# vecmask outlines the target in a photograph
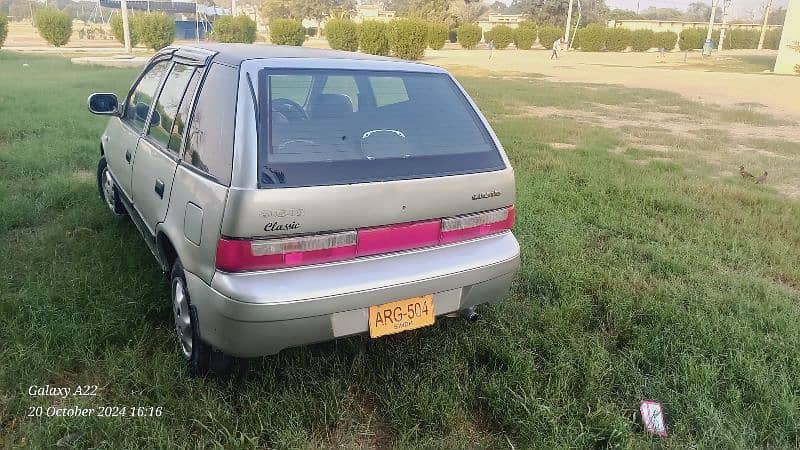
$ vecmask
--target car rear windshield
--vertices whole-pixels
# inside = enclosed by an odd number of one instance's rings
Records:
[[[299,69],[291,70],[263,69],[259,75],[259,185],[263,188],[330,185],[419,178],[471,173],[503,169],[504,163],[489,133],[462,92],[447,74],[384,71]]]

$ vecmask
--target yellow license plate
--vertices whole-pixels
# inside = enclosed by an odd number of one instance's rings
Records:
[[[370,336],[373,338],[433,325],[435,321],[434,307],[431,295],[416,297],[369,307],[369,324]]]

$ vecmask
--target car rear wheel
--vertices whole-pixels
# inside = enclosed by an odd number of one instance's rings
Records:
[[[108,168],[105,156],[100,159],[98,166],[97,177],[98,187],[102,198],[112,213],[116,217],[122,217],[127,213],[121,201],[115,184]]]
[[[180,259],[176,259],[173,265],[170,278],[171,282],[172,312],[173,320],[181,354],[188,363],[190,374],[195,377],[203,377],[210,374],[221,376],[230,375],[238,359],[213,348],[202,340],[199,327],[196,308],[192,305],[186,281],[183,267]],[[239,361],[239,368],[242,375],[246,370],[246,361]]]

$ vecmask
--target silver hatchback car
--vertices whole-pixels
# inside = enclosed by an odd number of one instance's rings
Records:
[[[520,265],[518,242],[513,235],[515,185],[513,170],[490,126],[458,82],[440,67],[354,53],[297,48],[233,44],[170,47],[157,53],[144,69],[121,104],[113,94],[93,94],[89,99],[90,112],[112,116],[102,136],[97,177],[101,195],[115,216],[130,215],[171,282],[172,312],[182,352],[195,375],[226,371],[238,359],[274,354],[285,348],[369,332],[372,338],[432,325],[437,317],[461,312],[474,317],[474,306],[504,298]]]

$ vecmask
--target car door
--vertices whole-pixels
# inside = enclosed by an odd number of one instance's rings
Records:
[[[168,208],[174,175],[179,160],[180,142],[172,137],[177,115],[183,101],[191,101],[191,95],[184,96],[197,68],[195,66],[178,63],[173,63],[164,81],[150,114],[144,134],[140,138],[133,167],[132,181],[133,201],[135,207],[151,235],[155,234],[155,226],[164,220]]]
[[[132,167],[138,143],[158,88],[170,64],[169,60],[161,60],[151,64],[144,72],[131,90],[124,107],[122,116],[111,120],[103,136],[104,153],[109,166],[118,186],[127,199],[132,200],[131,181]]]
[[[194,274],[210,284],[215,268],[215,258],[220,226],[231,179],[235,121],[239,75],[238,68],[215,63],[209,66],[191,111],[185,111],[182,105],[179,116],[181,123],[189,123],[185,134],[183,158],[176,171],[170,206],[164,225],[173,238],[172,242],[184,265],[185,270]]]

